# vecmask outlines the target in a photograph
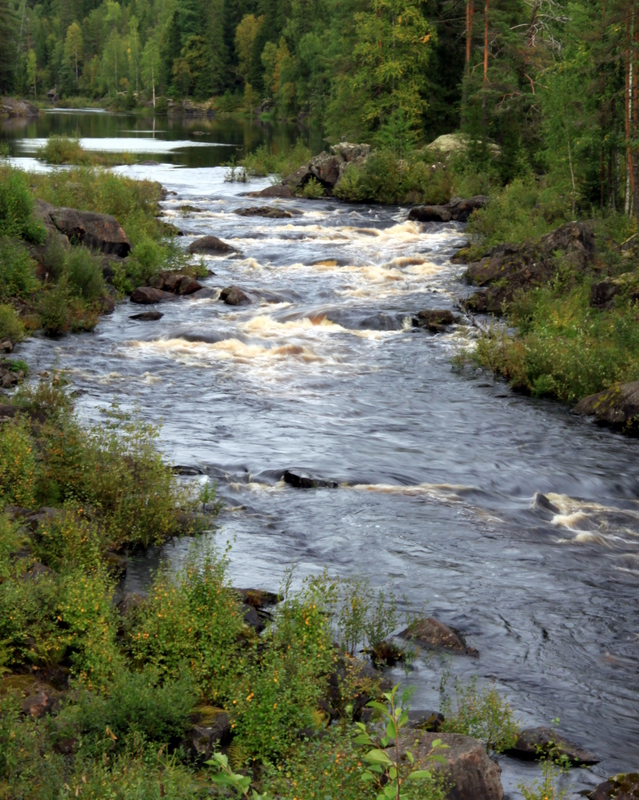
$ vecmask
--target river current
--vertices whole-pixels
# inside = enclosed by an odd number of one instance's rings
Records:
[[[254,297],[251,306],[230,307],[215,299],[181,299],[158,307],[165,314],[157,323],[130,320],[141,308],[125,301],[92,332],[52,341],[36,337],[16,349],[37,370],[64,369],[78,391],[77,407],[87,420],[98,421],[100,408],[114,400],[126,407],[138,406],[146,419],[163,422],[160,445],[170,463],[196,466],[217,483],[224,505],[215,539],[232,542],[230,571],[234,585],[277,589],[287,567],[297,563],[296,581],[327,566],[334,574],[367,576],[374,585],[392,588],[413,612],[421,609],[464,632],[480,659],[452,658],[452,674],[495,681],[525,724],[546,724],[558,717],[560,731],[603,758],[598,768],[571,772],[571,794],[615,773],[639,768],[639,489],[636,442],[600,429],[555,403],[518,396],[485,373],[453,367],[454,354],[473,345],[476,329],[463,324],[436,336],[410,327],[410,315],[423,308],[454,308],[465,290],[450,256],[465,242],[463,226],[457,223],[422,225],[408,221],[406,208],[353,206],[330,200],[268,200],[240,197],[269,183],[227,184],[223,167],[189,169],[166,165],[119,168],[124,174],[158,180],[173,194],[162,204],[165,217],[184,231],[184,247],[196,236],[214,234],[238,248],[239,255],[203,259],[214,274],[202,282],[211,288],[237,284]],[[413,707],[434,707],[442,664],[423,657],[406,677],[399,669],[391,675],[415,686]],[[126,588],[141,589],[161,556],[179,565],[190,546],[182,540],[131,565]],[[340,482],[337,489],[298,490],[282,482],[282,473],[291,467]],[[269,202],[295,213],[289,220],[237,216],[236,208]],[[505,788],[517,797],[516,782],[535,777],[534,768],[502,758]],[[535,502],[535,493],[544,493],[561,511],[553,514]]]

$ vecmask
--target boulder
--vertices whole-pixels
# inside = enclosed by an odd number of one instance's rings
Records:
[[[436,619],[430,617],[418,619],[398,634],[401,638],[409,639],[420,646],[432,649],[476,657],[480,654],[477,650],[467,645],[462,636],[458,632]]]
[[[244,604],[251,606],[259,610],[275,605],[280,601],[281,597],[275,593],[260,589],[252,589],[234,589],[243,599]]]
[[[235,213],[241,216],[259,216],[267,218],[279,219],[284,218],[290,218],[294,215],[288,211],[274,207],[264,206],[253,206],[236,209],[234,213]]]
[[[596,756],[570,741],[551,729],[546,727],[527,728],[521,731],[513,748],[506,752],[510,756],[530,760],[549,756],[556,757],[565,757],[571,764],[584,766],[597,764],[600,760]]]
[[[408,216],[408,220],[415,220],[421,222],[448,222],[452,219],[452,215],[449,209],[443,205],[427,205],[423,206],[417,206],[411,209]]]
[[[27,100],[7,97],[2,97],[0,100],[0,117],[16,118],[21,117],[31,117],[38,116],[41,111]]]
[[[323,152],[311,159],[308,166],[309,171],[311,176],[313,176],[327,189],[333,189],[337,183],[343,171],[342,167],[343,159],[338,155],[334,155]]]
[[[146,602],[146,598],[142,595],[134,592],[126,592],[117,603],[116,608],[122,618],[127,616],[142,606]]]
[[[299,168],[287,176],[282,179],[282,184],[294,193],[298,189],[304,186],[304,184],[311,178],[311,173],[308,165],[304,165]]]
[[[583,398],[573,409],[574,413],[584,416],[592,416],[598,424],[622,430],[628,433],[639,434],[639,380],[629,383],[617,384],[606,390]]]
[[[587,796],[592,800],[639,800],[639,773],[622,773],[610,778],[606,781],[597,785],[593,791]]]
[[[181,296],[191,295],[204,288],[197,280],[189,276],[182,276],[181,280],[178,282],[175,292]]]
[[[21,704],[21,710],[23,714],[32,718],[38,718],[48,713],[52,710],[54,705],[53,698],[45,691],[41,691],[36,694],[25,698]]]
[[[470,139],[467,135],[460,132],[453,132],[455,133],[441,135],[423,149],[425,152],[434,156],[441,156],[446,158],[466,151],[470,143]],[[496,158],[500,153],[500,147],[493,143],[486,143],[486,147],[491,155]]]
[[[259,634],[263,631],[266,625],[263,617],[259,614],[257,609],[253,605],[244,604],[242,607],[244,624],[253,629]]]
[[[187,733],[185,739],[185,748],[193,758],[204,761],[210,759],[214,751],[229,744],[232,737],[232,730],[229,715],[222,709],[211,707],[201,707],[194,715],[195,724]]]
[[[399,734],[400,758],[406,759],[405,753],[410,752],[414,756],[416,769],[428,769],[434,772],[444,774],[449,785],[446,794],[447,800],[502,800],[501,768],[489,757],[483,744],[476,739],[461,734],[426,732],[406,729]],[[427,760],[431,752],[433,743],[436,739],[440,739],[447,749],[437,749],[437,754],[443,758],[444,762]]]
[[[269,186],[260,191],[252,192],[248,192],[246,196],[251,197],[263,197],[286,198],[290,198],[294,197],[293,193],[288,185],[280,184]]]
[[[615,296],[620,292],[621,287],[609,280],[599,281],[591,285],[590,306],[594,308],[603,309],[613,308]]]
[[[438,731],[445,720],[444,715],[437,711],[425,710],[411,710],[408,711],[408,722],[407,727],[412,730]]]
[[[468,283],[485,288],[468,299],[465,304],[471,311],[501,314],[505,305],[509,303],[518,291],[543,285],[555,276],[557,269],[557,255],[561,253],[563,263],[571,266],[578,271],[583,271],[592,263],[595,253],[595,238],[591,227],[585,223],[570,222],[563,225],[536,241],[519,244],[501,244],[491,249],[485,258],[470,265],[464,276]]]
[[[554,504],[542,493],[536,492],[534,496],[532,505],[534,509],[548,512],[553,515],[560,514],[560,509]]]
[[[172,293],[163,291],[152,287],[137,287],[132,293],[130,297],[131,302],[139,304],[151,304],[166,301],[176,300],[176,296]]]
[[[132,314],[129,318],[133,320],[144,321],[156,321],[160,319],[164,316],[162,312],[156,311],[148,311],[133,315]]]
[[[454,324],[459,321],[459,317],[455,315],[449,310],[436,310],[431,309],[419,311],[417,315],[411,319],[413,327],[419,327],[424,328],[433,333],[440,333],[445,331],[447,327]]]
[[[333,480],[320,478],[309,474],[305,472],[296,470],[286,470],[283,474],[283,480],[292,487],[304,489],[313,488],[338,488],[338,482]]]
[[[220,294],[220,299],[227,304],[234,306],[245,304],[249,304],[252,302],[248,296],[238,287],[233,285],[223,289]]]
[[[50,213],[50,217],[57,229],[68,237],[71,242],[79,243],[96,250],[121,257],[127,257],[131,249],[131,245],[123,229],[115,218],[110,215],[84,211],[62,207],[53,209]]]
[[[334,145],[330,148],[332,154],[342,158],[347,163],[360,163],[366,159],[371,153],[371,146],[368,144],[363,144],[344,142]]]
[[[208,287],[203,287],[191,295],[191,299],[212,299],[217,297],[219,290]]]
[[[199,238],[192,242],[189,247],[189,252],[193,254],[197,253],[206,254],[222,254],[236,252],[235,248],[214,236],[208,235]]]
[[[327,681],[327,693],[325,702],[320,704],[320,708],[335,720],[348,706],[352,706],[353,719],[360,720],[363,716],[369,716],[370,709],[366,709],[367,703],[374,699],[378,699],[381,692],[388,691],[392,686],[392,682],[372,666],[356,658],[340,654],[336,659],[336,665],[334,671],[329,674]]]
[[[466,222],[472,213],[476,210],[485,207],[489,201],[489,196],[477,195],[467,199],[453,197],[446,206],[450,211],[453,220],[462,222]]]

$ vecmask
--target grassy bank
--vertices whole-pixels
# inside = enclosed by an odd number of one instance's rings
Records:
[[[507,379],[514,388],[534,395],[551,397],[570,404],[619,382],[639,380],[639,330],[636,301],[639,294],[639,248],[633,238],[637,230],[636,219],[617,213],[592,214],[583,208],[581,218],[595,234],[596,252],[587,266],[577,265],[569,254],[557,252],[554,259],[553,277],[542,285],[529,285],[519,290],[503,309],[507,326],[497,325],[480,339],[471,360]],[[488,207],[475,213],[468,226],[471,245],[463,256],[473,261],[491,251],[491,247],[505,242],[517,244],[535,240],[571,219],[570,199],[536,179],[516,180],[494,195]]]
[[[179,482],[154,448],[157,430],[113,407],[99,427],[80,427],[62,383],[57,379],[17,392],[0,426],[0,593],[0,797],[4,800],[56,800],[69,797],[127,800],[185,799],[227,795],[215,780],[246,781],[266,797],[372,799],[380,793],[377,778],[389,777],[386,767],[366,782],[368,742],[354,723],[368,698],[379,697],[379,677],[352,656],[362,644],[371,652],[399,625],[395,598],[372,591],[365,581],[339,581],[324,574],[306,580],[299,591],[291,592],[289,577],[261,635],[247,616],[246,598],[230,586],[226,556],[197,538],[179,573],[161,567],[144,595],[120,596],[117,581],[127,564],[123,556],[193,530],[199,520],[191,513],[206,500],[215,514],[209,489]],[[447,730],[473,734],[498,751],[511,745],[517,728],[512,711],[494,690],[459,684],[443,695]],[[426,776],[406,785],[401,797],[425,800],[443,800],[447,786],[440,778]],[[226,734],[210,748],[206,736],[224,719]],[[209,766],[205,763],[222,745],[226,760]]]
[[[95,166],[109,167],[135,163],[136,159],[131,153],[104,153],[88,151],[83,148],[79,139],[56,135],[48,137],[47,144],[38,151],[38,158],[49,164],[54,165]]]
[[[81,167],[42,174],[27,174],[0,162],[0,341],[8,339],[15,344],[31,331],[41,328],[50,335],[93,329],[101,313],[111,307],[114,299],[147,282],[153,274],[163,269],[189,269],[188,259],[165,233],[157,217],[162,187],[154,182],[132,180],[90,167]],[[36,198],[52,204],[113,215],[120,222],[132,245],[131,256],[120,262],[113,262],[105,281],[104,256],[79,246],[64,246],[54,239],[37,214]]]

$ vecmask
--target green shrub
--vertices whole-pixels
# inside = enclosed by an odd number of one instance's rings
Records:
[[[100,260],[85,248],[75,247],[70,250],[66,259],[66,269],[69,279],[70,290],[88,301],[96,300],[104,293],[104,283]]]
[[[13,343],[19,342],[24,338],[25,328],[20,318],[13,307],[9,305],[0,305],[0,340],[8,339]]]
[[[302,196],[308,199],[318,199],[324,196],[325,192],[324,188],[320,182],[312,176],[309,181],[303,186],[301,193]]]
[[[23,173],[11,167],[0,165],[0,236],[17,236],[37,242],[43,242],[45,232],[43,226],[33,217],[34,199]]]
[[[154,113],[158,115],[167,115],[169,107],[168,100],[166,96],[159,96],[156,101],[155,111]]]
[[[502,698],[494,687],[479,689],[476,678],[466,685],[457,679],[454,683],[454,697],[449,696],[446,689],[447,675],[442,679],[442,699],[440,709],[445,718],[441,729],[448,732],[465,734],[480,739],[488,748],[500,753],[513,747],[519,733],[520,727],[509,704]]]
[[[125,163],[133,163],[133,156],[128,153],[103,153],[87,151],[83,148],[79,139],[60,135],[51,135],[47,140],[47,144],[38,151],[38,157],[52,165],[109,166]]]
[[[57,570],[78,566],[90,571],[100,567],[105,546],[104,535],[96,522],[89,519],[81,507],[70,504],[60,514],[41,522],[34,536],[33,549],[38,559],[46,565]]]
[[[69,331],[71,325],[70,306],[71,294],[68,277],[65,275],[52,287],[47,290],[44,294],[39,307],[40,323],[46,335],[55,336],[61,335]]]
[[[24,245],[18,239],[0,238],[0,298],[23,297],[32,293],[36,288],[38,284],[35,273],[35,264]]]
[[[197,691],[192,677],[185,671],[173,679],[162,679],[158,668],[148,665],[139,672],[120,667],[101,694],[84,691],[76,704],[66,712],[67,721],[83,733],[85,751],[100,752],[106,744],[108,751],[122,751],[132,735],[137,734],[144,742],[154,742],[158,744],[177,743],[189,725],[189,715],[193,712],[197,699]]]
[[[36,487],[39,479],[40,465],[38,464],[35,445],[30,429],[29,423],[21,416],[4,423],[0,427],[0,510],[7,504],[11,504],[29,508],[33,508],[35,501]]]
[[[261,145],[252,152],[243,157],[239,162],[240,166],[244,167],[249,175],[260,177],[264,177],[270,174],[287,175],[293,172],[300,167],[308,163],[312,154],[300,139],[293,147],[287,146],[280,148],[273,146]]]
[[[243,614],[235,596],[228,584],[226,561],[209,550],[198,564],[193,559],[175,579],[164,570],[158,574],[147,601],[133,616],[128,626],[129,645],[134,658],[140,663],[151,663],[161,674],[176,679],[185,665],[190,671],[205,696],[214,701],[227,696],[241,666],[241,658],[238,638],[243,628]]]

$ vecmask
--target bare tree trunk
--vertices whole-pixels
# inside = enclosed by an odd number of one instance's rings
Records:
[[[154,78],[154,73],[153,56],[151,53],[151,62],[152,94],[152,103],[154,109],[156,106],[155,83]]]
[[[466,57],[465,64],[467,74],[470,68],[470,64],[472,48],[473,25],[474,15],[474,0],[467,0],[466,7]]]
[[[639,29],[637,23],[637,9],[633,1],[633,17],[632,21],[633,31],[633,37],[632,60],[631,66],[632,74],[631,86],[632,96],[632,124],[631,135],[632,165],[631,170],[632,200],[633,210],[636,215],[639,215],[639,186],[638,173],[639,159],[638,159],[636,142],[639,131],[639,83],[638,60]]]
[[[487,127],[487,97],[488,75],[488,48],[489,20],[489,4],[490,0],[485,0],[485,14],[484,37],[483,72],[483,92],[482,115],[482,125],[483,135],[486,139]]]
[[[626,148],[626,173],[625,196],[625,213],[630,215],[632,196],[634,194],[632,162],[631,131],[632,84],[632,62],[631,55],[632,27],[631,8],[629,3],[626,10],[626,39],[625,62],[625,90],[624,94],[625,104],[625,126]]]

